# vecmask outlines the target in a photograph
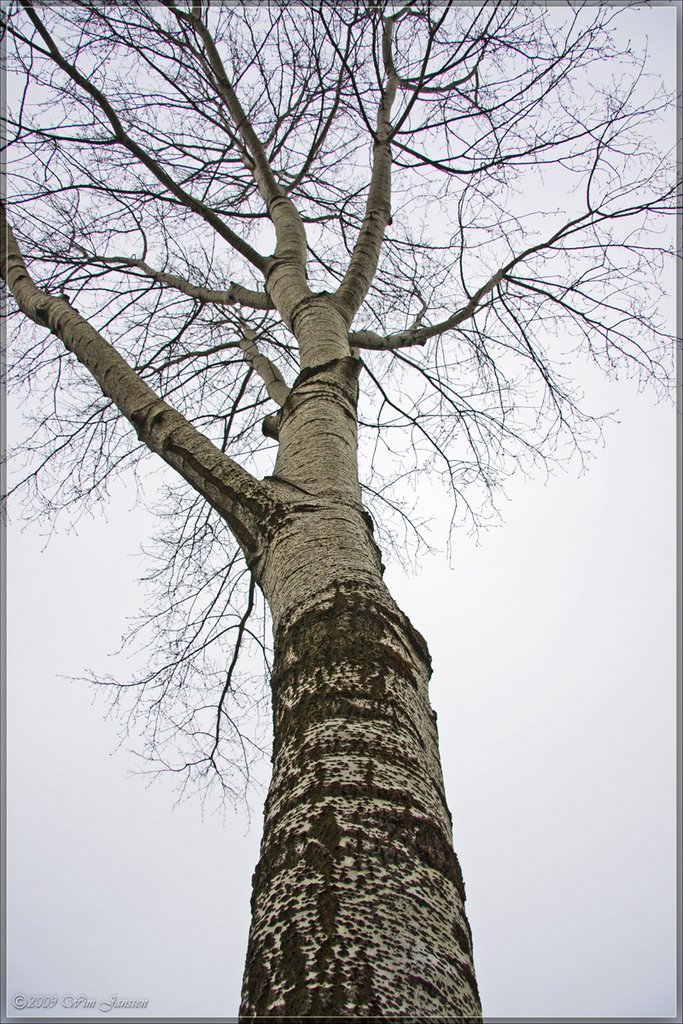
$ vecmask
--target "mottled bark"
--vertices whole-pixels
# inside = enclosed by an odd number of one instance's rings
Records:
[[[480,1012],[462,878],[452,843],[451,819],[445,800],[434,715],[427,700],[430,662],[426,644],[394,603],[381,579],[381,566],[366,517],[349,503],[323,501],[292,508],[266,558],[262,585],[273,610],[275,657],[272,679],[274,735],[273,775],[266,805],[261,857],[253,879],[252,920],[241,1010],[241,1016],[382,1016],[396,1014],[478,1019]]]
[[[233,531],[271,608],[275,653],[272,677],[274,736],[272,780],[266,806],[261,857],[254,876],[253,914],[243,991],[242,1016],[408,1016],[479,1019],[480,1013],[461,873],[452,845],[451,820],[445,799],[434,715],[427,699],[430,662],[425,642],[394,603],[383,582],[381,556],[361,501],[357,461],[357,388],[361,362],[350,355],[349,338],[340,315],[324,295],[306,298],[291,312],[303,368],[290,390],[276,375],[269,381],[284,403],[277,415],[278,453],[273,477],[260,482],[226,456],[140,379],[124,359],[65,299],[49,295],[34,284],[0,206],[3,275],[21,310],[62,340],[135,427],[141,439],[172,466],[223,515]],[[268,377],[254,339],[244,335],[245,358]]]
[[[272,611],[275,654],[272,678],[274,738],[272,779],[266,805],[261,856],[253,879],[252,920],[240,1016],[410,1016],[479,1019],[480,1011],[462,878],[452,843],[451,819],[445,800],[434,714],[427,699],[430,662],[426,644],[393,601],[382,580],[383,568],[370,521],[361,504],[356,461],[356,381],[359,362],[347,356],[302,372],[283,408],[278,463],[272,486],[279,492],[281,515],[273,520],[258,579]]]

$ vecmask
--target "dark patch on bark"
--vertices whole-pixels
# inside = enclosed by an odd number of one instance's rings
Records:
[[[300,742],[315,724],[337,717],[355,722],[382,723],[414,733],[417,742],[422,743],[413,723],[408,720],[398,699],[387,695],[388,670],[378,665],[376,674],[359,683],[359,692],[336,691],[333,680],[317,679],[315,692],[297,693],[297,683],[300,679],[301,665],[295,664],[279,677],[274,688],[277,704],[274,710],[278,736],[273,752],[278,752],[285,743]],[[328,753],[340,753],[344,749],[341,738],[338,746],[326,748]],[[282,712],[280,706],[286,694],[289,699],[287,712]],[[356,666],[360,669],[368,667],[366,663]],[[347,661],[343,663],[353,667],[353,662]],[[396,675],[395,670],[391,675],[392,680]]]
[[[338,368],[342,369],[344,377],[350,382],[358,379],[362,365],[361,360],[350,356],[331,360],[314,366],[303,368],[293,382],[290,394],[301,384],[334,369]]]
[[[459,961],[458,964],[458,968],[460,975],[466,979],[471,988],[474,995],[478,1002],[480,1001],[478,986],[474,972],[467,962]]]
[[[265,417],[262,422],[262,431],[263,435],[277,441],[279,437],[279,422],[280,418],[279,413],[270,414]]]
[[[339,832],[331,833],[329,821],[334,819],[332,800],[342,798],[387,800],[385,805],[367,803],[355,829],[347,824],[344,834],[348,852],[354,840],[356,853],[364,857],[372,855],[383,865],[409,864],[416,861],[440,873],[454,885],[463,903],[466,895],[462,872],[450,839],[434,822],[412,810],[409,795],[401,791],[389,791],[375,787],[364,791],[358,786],[341,783],[333,783],[323,786],[312,786],[303,793],[297,804],[310,807],[307,816],[312,829],[302,840],[300,849],[295,849],[288,839],[285,828],[279,840],[274,831],[268,854],[259,861],[257,882],[260,887],[282,871],[305,863],[322,878],[324,887],[329,885],[333,877],[340,878],[334,854],[338,848]],[[337,907],[321,891],[318,903],[321,922],[327,935],[331,934]],[[471,952],[471,938],[462,934],[458,946],[465,951]],[[319,814],[315,814],[315,808],[322,800],[327,800]],[[377,830],[380,835],[371,835],[372,830]],[[276,825],[273,821],[270,826],[275,831]]]
[[[246,973],[250,977],[249,994],[253,1002],[255,1014],[266,1013],[270,1003],[269,999],[271,988],[269,974],[267,966],[258,949],[250,936],[246,962]]]
[[[287,1012],[295,1014],[308,1012],[310,1005],[306,984],[306,959],[304,951],[303,941],[295,924],[289,921],[282,934],[280,960],[283,976],[288,988],[285,998],[285,1007]]]
[[[453,923],[453,933],[458,947],[472,955],[472,938],[470,926],[466,918],[463,918],[464,926],[460,925],[457,921]],[[464,892],[464,884],[463,889]]]
[[[381,600],[378,596],[368,596],[367,590],[349,582],[335,584],[333,599],[325,607],[312,609],[291,623],[279,629],[275,639],[275,650],[293,649],[300,658],[310,649],[310,641],[306,634],[311,629],[317,636],[312,639],[324,639],[327,634],[328,643],[339,642],[346,634],[354,638],[359,649],[374,638],[376,643],[385,628],[402,644],[407,639],[419,659],[431,675],[431,659],[426,641],[393,602]]]
[[[417,989],[422,988],[432,999],[439,999],[439,990],[426,978],[409,973],[406,973],[406,979]]]
[[[386,1013],[394,998],[381,965],[373,962],[373,934],[396,916],[396,901],[408,900],[415,921],[429,921],[429,914],[447,912],[451,923],[466,892],[445,817],[427,794],[441,791],[433,748],[434,725],[424,687],[431,668],[425,642],[377,583],[376,588],[344,583],[322,598],[318,606],[281,625],[276,636],[273,681],[276,769],[266,807],[266,831],[253,887],[260,900],[277,898],[283,905],[270,935],[280,932],[273,948],[260,947],[276,981],[269,995],[262,984],[258,1006],[284,1016],[319,1019],[340,1014],[419,1021],[425,1017]],[[400,1006],[444,1006],[456,1014],[479,1009],[465,990],[461,996],[457,977],[470,984],[471,969],[459,959],[472,955],[469,937],[458,923],[439,940],[440,967],[421,978],[422,967],[407,954],[405,968],[416,976],[402,989]],[[347,753],[354,761],[352,773],[335,773]],[[319,723],[339,721],[337,736],[333,725],[319,742]],[[412,875],[420,880],[420,888],[406,893],[404,880]],[[429,925],[416,925],[422,942],[428,942]],[[392,771],[407,781],[392,786]],[[356,920],[356,895],[365,909]],[[364,746],[364,724],[371,742]],[[306,980],[306,964],[315,981]]]
[[[404,730],[412,735],[412,743],[422,750],[425,739],[408,711],[406,701],[421,700],[420,691],[430,670],[428,653],[424,649],[421,667],[396,649],[393,638],[401,624],[400,613],[364,595],[338,588],[329,604],[304,614],[288,628],[279,630],[276,639],[276,661],[272,675],[274,730],[274,757],[285,743],[300,744],[314,724],[333,718],[356,722],[363,721],[389,724],[390,728]],[[401,638],[403,649],[416,646],[415,638],[404,633]],[[425,723],[431,731],[432,722],[426,713]]]

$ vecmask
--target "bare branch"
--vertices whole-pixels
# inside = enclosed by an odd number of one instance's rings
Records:
[[[238,305],[260,310],[271,310],[275,307],[267,293],[247,288],[235,282],[231,282],[229,289],[216,289],[194,284],[178,275],[154,269],[141,259],[122,257],[110,257],[98,256],[93,258],[92,262],[107,265],[125,267],[139,270],[146,276],[159,283],[176,290],[203,303],[210,303],[220,305]]]
[[[256,332],[250,328],[246,322],[242,320],[240,327],[242,335],[239,344],[249,366],[257,373],[264,383],[269,397],[279,405],[283,406],[290,390],[277,366],[259,351],[256,341]]]
[[[251,159],[251,169],[276,231],[276,248],[267,265],[267,278],[269,290],[274,296],[285,316],[289,315],[295,303],[310,294],[306,281],[306,233],[299,213],[291,199],[277,181],[261,143],[252,126],[229,79],[225,68],[210,32],[202,19],[200,5],[194,5],[192,14],[179,10],[173,0],[162,0],[179,19],[190,23],[203,43],[211,71],[243,143],[245,152]],[[284,284],[279,283],[279,268],[284,267]]]
[[[383,337],[371,331],[363,331],[351,332],[349,336],[350,344],[358,348],[380,350],[389,350],[424,345],[430,338],[439,336],[471,318],[485,296],[493,290],[505,276],[508,267],[498,271],[475,293],[467,304],[445,320],[433,325],[412,328],[406,331]]]
[[[102,91],[84,76],[70,63],[63,57],[52,37],[36,13],[31,3],[26,0],[20,0],[21,5],[45,42],[51,56],[54,61],[68,76],[74,82],[94,99],[111,124],[116,140],[137,158],[169,192],[184,204],[190,210],[198,214],[212,226],[215,231],[239,253],[260,271],[265,271],[267,264],[266,259],[226,225],[222,219],[216,215],[214,211],[177,184],[165,170],[137,143],[128,135],[113,107]]]
[[[29,274],[1,203],[0,208],[0,257],[3,277],[19,308],[34,322],[49,329],[88,370],[102,389],[135,428],[138,436],[150,450],[158,454],[227,519],[250,562],[260,554],[259,523],[253,512],[254,503],[263,506],[271,501],[266,487],[218,449],[202,434],[144,383],[123,358],[64,298],[51,296],[37,287]]]
[[[350,324],[361,305],[373,281],[386,228],[391,220],[391,111],[399,82],[392,56],[392,35],[394,22],[399,15],[383,18],[382,45],[382,56],[386,78],[379,102],[372,152],[372,170],[366,203],[365,215],[344,278],[334,294],[334,302]]]

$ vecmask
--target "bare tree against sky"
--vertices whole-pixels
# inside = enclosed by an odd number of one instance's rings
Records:
[[[418,510],[405,503],[404,482],[432,473],[453,497],[452,523],[477,525],[508,472],[582,454],[601,428],[572,383],[572,366],[589,357],[611,375],[622,368],[666,392],[671,384],[674,346],[659,310],[678,191],[670,154],[661,152],[651,129],[672,102],[641,58],[616,42],[620,8],[540,8],[524,5],[299,6],[289,9],[168,3],[11,5],[5,29],[14,96],[7,118],[12,162],[2,269],[13,300],[9,379],[34,421],[20,452],[28,461],[13,485],[39,517],[102,500],[114,475],[143,473],[150,449],[177,473],[164,484],[152,577],[154,603],[142,631],[157,641],[145,678],[103,681],[132,718],[146,722],[147,755],[191,786],[213,782],[236,797],[261,742],[246,722],[263,694],[238,664],[254,649],[266,656],[273,698],[273,764],[241,1010],[242,1014],[479,1014],[462,880],[454,853],[428,690],[429,650],[382,584],[381,549],[424,543]],[[264,625],[265,605],[273,621],[273,648]]]

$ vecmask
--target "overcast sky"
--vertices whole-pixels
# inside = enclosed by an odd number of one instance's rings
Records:
[[[484,1011],[488,1016],[668,1016],[674,1009],[675,512],[674,412],[627,387],[604,388],[622,410],[622,423],[607,430],[607,443],[588,474],[513,486],[503,526],[482,536],[478,547],[464,536],[456,537],[453,570],[435,558],[412,578],[390,569],[389,582],[399,601],[428,638],[436,667],[432,684],[457,850],[463,865]],[[43,551],[36,530],[9,529],[9,994],[148,999],[151,1016],[236,1015],[248,924],[251,873],[257,858],[261,808],[254,798],[251,828],[244,813],[202,821],[196,801],[172,809],[172,790],[163,783],[146,789],[125,749],[113,754],[118,734],[82,685],[63,678],[107,665],[102,653],[116,649],[128,615],[136,611],[138,516],[119,493],[108,522],[82,523],[77,536],[57,535]],[[74,1015],[59,1007],[47,1016]]]
[[[455,841],[464,874],[481,996],[486,1017],[673,1017],[675,1010],[675,751],[675,412],[627,384],[591,385],[599,410],[620,409],[587,475],[557,473],[549,482],[512,480],[503,524],[475,539],[456,533],[451,569],[443,558],[426,559],[413,577],[391,565],[386,576],[395,597],[429,641],[435,667],[432,685]],[[255,791],[250,811],[203,818],[196,800],[173,807],[174,789],[164,781],[147,789],[126,746],[117,750],[118,728],[84,685],[67,679],[89,670],[117,671],[105,654],[115,651],[140,600],[138,545],[150,531],[149,519],[119,487],[104,518],[80,521],[77,534],[57,533],[45,548],[47,529],[12,523],[7,538],[8,998],[56,997],[56,1007],[10,1010],[10,1019],[89,1017],[78,997],[99,1003],[98,1020],[112,999],[148,1001],[132,1017],[222,1017],[236,1015],[247,937],[251,876],[259,851],[261,803]]]

